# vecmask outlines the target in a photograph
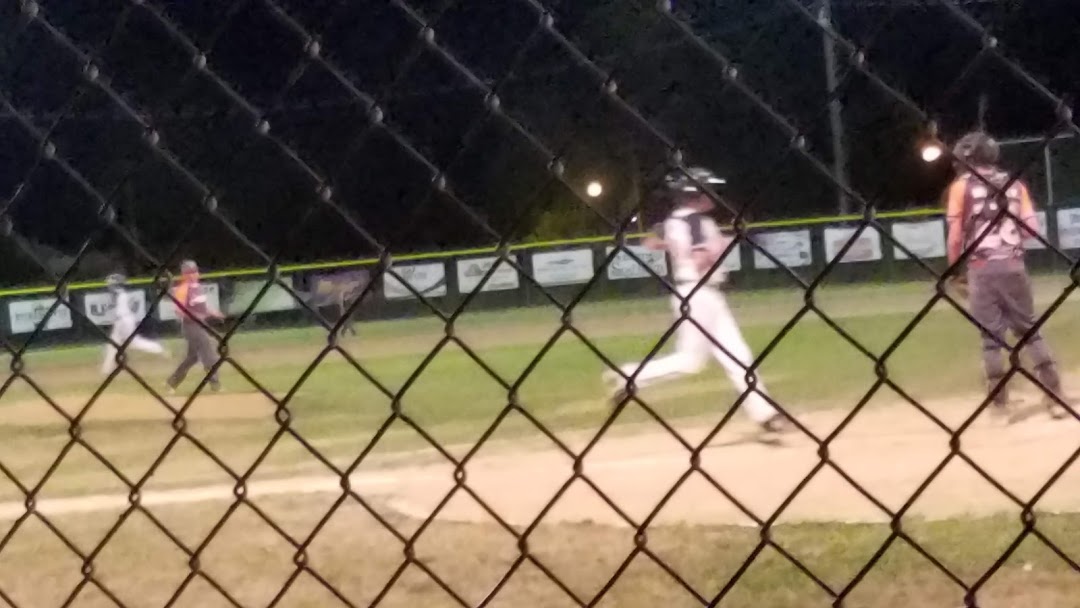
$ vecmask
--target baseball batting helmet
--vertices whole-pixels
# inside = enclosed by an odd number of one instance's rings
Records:
[[[122,288],[126,282],[126,277],[121,273],[114,273],[106,276],[106,285],[109,289],[116,290]]]
[[[954,157],[968,164],[985,166],[996,164],[1000,157],[1000,148],[998,143],[990,136],[984,132],[976,131],[967,134],[960,138],[955,145],[953,151]]]
[[[715,175],[711,170],[701,167],[691,167],[684,170],[675,170],[667,174],[664,178],[664,188],[674,193],[697,193],[702,191],[698,184],[707,184],[711,187],[723,184],[727,181]]]
[[[187,259],[182,261],[180,266],[181,272],[187,273],[190,272],[198,272],[198,267],[195,261],[190,259]]]

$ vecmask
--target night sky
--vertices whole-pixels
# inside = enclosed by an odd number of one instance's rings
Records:
[[[156,257],[176,250],[214,267],[260,264],[263,258],[205,211],[204,196],[185,171],[216,194],[219,214],[267,254],[287,263],[371,255],[376,249],[320,200],[315,179],[297,159],[332,186],[334,203],[376,240],[397,252],[492,244],[497,233],[519,241],[554,227],[571,235],[612,232],[548,170],[551,153],[564,158],[563,180],[580,189],[590,178],[603,180],[607,192],[596,204],[609,216],[643,205],[647,218],[663,212],[650,194],[668,153],[661,137],[680,143],[688,162],[709,166],[730,180],[730,200],[749,204],[749,220],[829,214],[836,209],[836,187],[790,147],[790,135],[726,79],[722,64],[655,10],[653,0],[545,1],[555,20],[549,31],[531,1],[188,0],[159,3],[160,15],[122,0],[42,1],[40,15],[94,60],[102,80],[154,130],[176,165],[147,148],[144,128],[114,98],[85,79],[85,63],[40,24],[25,19],[16,0],[0,0],[0,93],[51,140],[62,157],[116,208],[120,222]],[[1042,134],[1056,127],[1055,107],[992,54],[982,53],[980,37],[936,2],[835,1],[837,30],[864,50],[869,69],[940,122],[943,137],[953,138],[976,125],[978,94],[988,96],[987,126],[998,136]],[[677,1],[675,13],[699,39],[739,66],[740,80],[806,137],[809,153],[827,165],[831,159],[820,31],[792,5],[808,0]],[[35,163],[42,149],[11,114],[0,109],[0,197],[18,234],[71,254],[86,246],[104,263],[141,273],[148,265],[100,221],[98,205],[54,162]],[[930,205],[949,176],[947,166],[928,168],[917,159],[916,146],[923,127],[917,115],[849,66],[841,49],[841,76],[852,184],[881,210]],[[1078,87],[1080,12],[1071,0],[963,3],[975,20],[994,31],[1002,50],[1054,93],[1072,99]],[[6,244],[3,283],[47,278]],[[611,99],[585,58],[616,79],[620,101]],[[1066,144],[1054,152],[1080,173],[1078,145]],[[447,192],[432,191],[432,166],[446,171]],[[481,87],[497,85],[500,104],[494,114]],[[434,44],[424,44],[416,18],[433,24]],[[371,127],[371,99],[382,107],[383,124]],[[1017,166],[1038,149],[1008,151]],[[192,45],[206,53],[207,69],[198,70]],[[555,34],[564,35],[582,54],[569,53]],[[1062,174],[1066,195],[1079,179]],[[100,269],[89,263],[76,274],[95,275]],[[301,32],[319,33],[315,48]],[[255,126],[264,119],[270,128],[264,137]]]

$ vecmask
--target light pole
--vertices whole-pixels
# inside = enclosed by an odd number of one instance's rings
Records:
[[[827,94],[829,98],[829,112],[833,157],[833,171],[838,187],[838,211],[840,215],[846,215],[850,212],[849,201],[846,191],[848,187],[847,166],[847,153],[844,140],[845,138],[842,111],[842,104],[839,98],[835,42],[829,33],[832,23],[832,13],[831,0],[820,0],[818,8],[818,21],[822,34],[823,52]]]

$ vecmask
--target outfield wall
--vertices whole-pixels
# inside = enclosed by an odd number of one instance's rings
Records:
[[[492,248],[395,256],[391,267],[402,279],[387,275],[368,288],[369,278],[378,275],[379,261],[374,259],[307,264],[278,268],[281,281],[332,320],[337,318],[334,306],[339,292],[349,301],[363,290],[364,298],[355,315],[359,319],[389,319],[432,314],[414,292],[420,292],[429,303],[447,312],[455,309],[473,290],[480,289],[470,303],[470,311],[551,304],[545,292],[565,303],[578,296],[615,247],[610,236],[515,245],[508,254],[532,280],[523,277],[510,265],[502,262],[482,287],[478,283],[499,257]],[[888,233],[928,266],[938,271],[945,269],[945,223],[940,211],[931,209],[882,214],[875,219],[882,231],[866,228],[828,276],[827,282],[851,282],[931,280],[933,276],[881,234]],[[102,339],[100,329],[112,323],[113,313],[103,282],[70,284],[64,300],[58,301],[55,286],[0,290],[4,334],[14,344],[48,345]],[[752,225],[748,237],[799,277],[812,279],[832,260],[860,225],[861,216],[776,221]],[[269,277],[266,269],[242,269],[205,273],[204,280],[212,303],[234,318],[253,308],[245,327],[297,326],[314,324],[314,318],[287,289],[276,284],[263,291]],[[666,293],[665,288],[634,259],[620,251],[584,296],[585,300],[656,296]],[[732,289],[797,287],[791,275],[750,244],[741,241],[730,252],[723,262]],[[143,277],[131,281],[136,314],[149,315],[143,330],[150,335],[176,332],[176,314],[172,301],[161,297],[161,283]],[[1080,247],[1080,207],[1039,212],[1043,238],[1072,257]],[[1037,272],[1066,272],[1071,264],[1035,238],[1026,242],[1031,267]],[[669,276],[665,256],[636,245],[642,235],[630,235],[626,246],[661,276]]]

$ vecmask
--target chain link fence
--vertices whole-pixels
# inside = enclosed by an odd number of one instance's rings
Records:
[[[52,301],[26,336],[2,339],[11,363],[0,397],[12,404],[31,400],[49,422],[11,434],[25,452],[0,458],[0,470],[10,482],[0,552],[22,556],[0,588],[7,605],[499,605],[724,605],[759,597],[773,605],[901,605],[876,594],[896,546],[914,551],[914,563],[945,579],[950,603],[978,607],[1022,545],[1039,543],[1075,589],[1079,568],[1073,531],[1046,522],[1040,505],[1080,455],[1076,441],[1030,492],[1019,493],[970,452],[968,437],[1004,383],[1025,379],[1069,412],[1049,433],[1071,432],[1078,413],[1020,361],[1019,351],[1063,309],[1076,286],[1077,262],[1043,236],[1032,235],[1067,274],[1030,330],[1012,345],[1008,375],[954,420],[894,372],[894,363],[935,313],[959,313],[953,323],[985,330],[947,287],[971,252],[949,268],[919,259],[876,216],[909,176],[928,173],[921,195],[934,196],[945,170],[913,165],[918,137],[949,139],[970,127],[958,109],[975,82],[1015,93],[1020,128],[1040,135],[1009,162],[1013,178],[1041,184],[1028,173],[1054,139],[1079,133],[1067,102],[1045,86],[995,36],[1015,16],[990,2],[837,3],[831,15],[818,3],[601,2],[585,8],[541,0],[329,2],[250,0],[188,4],[136,0],[79,4],[1,0],[0,121],[5,149],[0,213],[7,252],[33,266],[16,280],[53,282]],[[574,341],[585,364],[554,384],[586,383],[617,366],[612,349],[585,326],[626,312],[589,309],[591,294],[617,256],[635,260],[677,310],[649,340],[643,361],[654,360],[684,324],[706,331],[689,313],[689,294],[655,271],[626,241],[644,216],[660,218],[644,186],[670,170],[728,163],[735,197],[710,192],[731,225],[734,241],[713,269],[737,246],[771,261],[799,304],[759,342],[742,394],[715,402],[704,431],[692,436],[627,373],[617,400],[575,436],[524,398],[562,340]],[[200,319],[192,332],[210,337],[213,353],[190,394],[177,398],[129,351],[149,316],[117,344],[116,367],[100,378],[29,353],[59,314],[75,319],[103,345],[116,340],[74,301],[71,288],[101,252],[129,272],[149,275],[146,310],[189,305],[172,287],[182,259],[191,257],[208,267],[255,265],[261,287],[226,325]],[[497,259],[476,282],[481,287],[508,266],[551,313],[511,366],[485,347],[504,338],[465,331],[481,289],[443,301],[413,285],[393,256],[411,248],[479,246]],[[870,346],[826,301],[832,277],[861,235],[870,233],[909,257],[924,285],[899,330]],[[796,402],[765,392],[757,376],[800,325],[812,320],[873,375],[827,431],[809,422]],[[910,512],[945,470],[964,463],[1006,500],[1020,521],[999,545],[959,568],[921,536]],[[756,397],[786,414],[796,429],[782,441],[809,446],[792,466],[800,478],[765,511],[704,464],[743,403]],[[935,428],[930,466],[899,503],[881,499],[835,452],[883,391]],[[785,514],[818,476],[838,477],[888,530],[835,551],[860,550],[851,569],[840,573],[785,530]],[[792,210],[754,206],[795,192],[810,206],[846,198],[860,216],[834,256],[808,276],[750,237],[748,222]],[[680,462],[645,510],[629,511],[587,464],[632,411],[660,430]],[[389,382],[340,331],[366,295],[388,280],[410,295],[432,333]],[[588,282],[553,291],[511,252],[547,212],[612,237]],[[559,479],[533,512],[510,518],[490,490],[478,491],[473,480],[494,438],[511,424],[544,444],[552,459],[532,469],[523,455],[517,478],[547,473]],[[387,506],[364,473],[397,432],[407,432],[441,472],[432,504],[412,512]],[[344,314],[327,317],[280,270],[283,265],[345,255],[379,259]],[[721,539],[704,529],[672,540],[661,515],[683,490],[696,482],[749,526],[750,536]],[[304,333],[303,360],[273,360],[277,342],[242,342],[261,299],[290,296],[319,331]],[[595,538],[586,523],[558,541],[577,550],[559,562],[538,547],[551,531],[545,519],[583,486],[614,519],[613,533]],[[452,352],[491,384],[499,405],[456,436],[440,424],[473,398],[442,362]],[[218,378],[258,400],[256,437],[232,437],[200,403],[215,398]],[[305,426],[306,393],[332,384],[369,387],[324,427]],[[885,54],[913,40],[913,22],[952,41],[949,58],[926,65]],[[849,174],[837,171],[823,120],[833,100],[843,102],[855,151]],[[175,469],[178,454],[223,479],[228,495],[167,494],[186,478]],[[498,549],[443,523],[461,499],[502,539]],[[331,481],[316,488],[284,480],[273,492],[255,484],[284,461],[308,463],[303,471]],[[155,416],[166,432],[140,451],[146,462],[132,466],[130,417]],[[417,414],[409,400],[439,374],[440,414]],[[65,558],[41,562],[15,545],[30,534],[43,547],[58,540]],[[839,81],[830,91],[817,84],[823,44],[837,56]],[[64,268],[44,259],[24,235],[36,234],[72,255]],[[596,171],[611,177],[616,191],[604,205],[584,189]],[[455,567],[456,554],[497,560],[492,577]],[[120,401],[117,385],[139,401],[120,421],[94,418]],[[177,508],[213,500],[217,505],[178,532]],[[273,541],[246,547],[238,519],[272,532]],[[725,570],[694,561],[698,541],[724,553]],[[618,556],[588,585],[580,575],[600,551]],[[332,447],[319,434],[343,424],[364,432]],[[104,568],[117,544],[137,560],[127,571]],[[91,533],[64,512],[109,514]],[[156,542],[182,557],[167,570],[147,548]],[[894,132],[890,151],[856,135],[876,129]],[[753,586],[760,568],[784,570],[767,591]],[[75,466],[98,472],[59,487],[55,477]],[[755,463],[781,447],[762,446],[738,466],[754,474]],[[363,564],[389,546],[386,571],[373,574]],[[375,522],[364,530],[338,525],[348,511]],[[330,497],[317,505],[272,501],[292,494]],[[676,600],[639,585],[648,578],[677,591]],[[452,546],[439,561],[429,555],[433,536]],[[318,375],[330,359],[349,371],[331,378]],[[391,470],[380,483],[408,482],[408,468]],[[320,560],[326,543],[357,552]],[[269,584],[259,574],[273,563],[280,576]],[[812,547],[831,542],[800,528]],[[220,545],[239,549],[212,560]],[[1043,176],[1047,185],[1076,175]],[[309,525],[292,525],[305,508]],[[725,354],[731,344],[707,336]],[[769,596],[789,584],[793,596]],[[960,533],[954,544],[979,542]],[[894,166],[876,174],[866,164]]]

